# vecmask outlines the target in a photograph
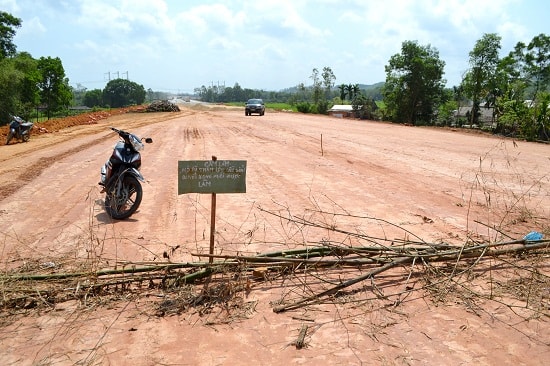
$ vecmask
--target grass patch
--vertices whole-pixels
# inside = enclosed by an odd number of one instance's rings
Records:
[[[266,108],[267,108],[280,111],[292,111],[296,112],[297,110],[296,106],[295,105],[291,105],[287,103],[266,103]]]

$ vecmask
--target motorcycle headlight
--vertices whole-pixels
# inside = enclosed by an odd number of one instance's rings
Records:
[[[135,151],[139,151],[138,152],[144,149],[144,145],[138,137],[132,134],[130,134],[129,137],[130,142]]]

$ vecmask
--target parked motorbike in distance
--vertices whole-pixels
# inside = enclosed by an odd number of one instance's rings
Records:
[[[146,182],[139,170],[141,166],[141,152],[145,147],[142,141],[149,143],[153,142],[151,138],[140,138],[134,134],[111,127],[111,129],[119,135],[120,139],[115,146],[111,156],[101,168],[101,180],[99,183],[103,188],[102,193],[105,192],[105,210],[113,219],[122,220],[131,216],[138,208],[142,200],[143,190],[140,182]]]
[[[34,124],[31,122],[27,122],[20,117],[16,116],[12,116],[12,120],[9,125],[8,136],[7,134],[6,145],[8,145],[13,137],[24,142],[29,141],[30,137],[31,130]]]

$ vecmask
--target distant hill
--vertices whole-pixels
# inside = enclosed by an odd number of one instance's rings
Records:
[[[385,82],[380,82],[373,84],[369,85],[365,84],[359,84],[359,87],[367,97],[371,98],[376,101],[380,101],[383,100],[382,91],[382,89],[385,84]]]
[[[358,84],[360,89],[363,90],[376,90],[381,88],[384,86],[385,82],[377,82],[379,83],[371,84]]]

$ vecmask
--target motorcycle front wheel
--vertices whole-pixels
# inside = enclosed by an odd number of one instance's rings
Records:
[[[11,131],[12,130],[8,131],[8,133],[6,141],[6,145],[8,145],[13,136]]]
[[[127,175],[122,179],[120,190],[117,196],[116,189],[108,189],[106,194],[105,203],[105,210],[113,219],[122,220],[131,216],[138,208],[142,199],[143,190],[141,184],[134,176]]]

